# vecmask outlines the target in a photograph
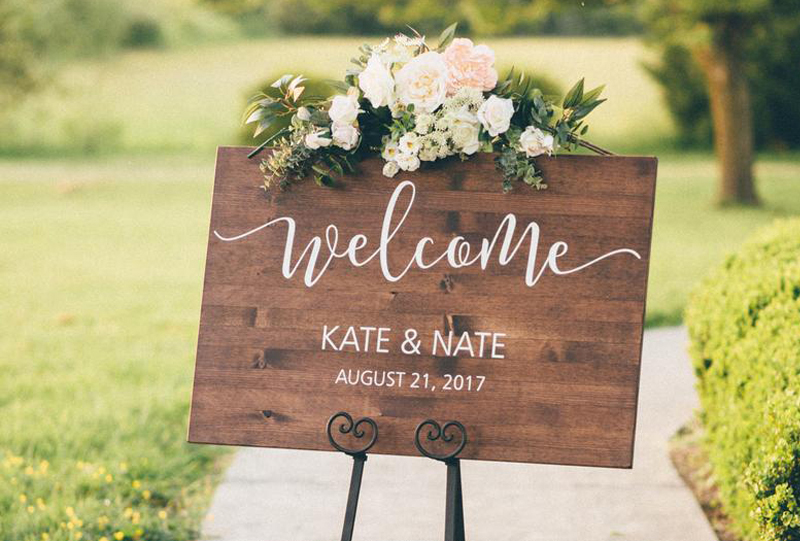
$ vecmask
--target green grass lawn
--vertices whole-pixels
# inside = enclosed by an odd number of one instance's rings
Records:
[[[92,164],[0,165],[0,235],[3,239],[0,254],[0,442],[0,539],[5,541],[88,540],[190,540],[198,537],[199,519],[212,488],[220,449],[184,443],[201,289],[201,273],[208,215],[210,168],[193,166],[186,171],[174,163],[122,163],[104,166]]]

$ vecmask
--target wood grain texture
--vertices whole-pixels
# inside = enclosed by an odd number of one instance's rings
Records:
[[[491,155],[479,155],[465,162],[450,159],[389,180],[381,175],[382,160],[370,159],[332,188],[321,188],[308,180],[282,192],[261,190],[260,160],[247,160],[248,148],[224,147],[218,151],[189,433],[190,442],[331,450],[324,428],[328,417],[339,410],[376,419],[381,432],[372,453],[418,455],[413,443],[414,428],[422,419],[460,420],[470,436],[462,458],[631,468],[656,173],[655,158],[572,156],[536,159],[550,188],[535,192],[522,185],[505,195]],[[297,223],[293,260],[331,223],[338,227],[340,252],[358,232],[369,237],[363,255],[376,250],[387,203],[400,180],[411,180],[417,189],[413,206],[390,246],[387,262],[392,270],[406,267],[421,236],[434,239],[426,254],[440,255],[455,236],[462,236],[477,251],[483,238],[491,239],[505,216],[512,212],[518,220],[515,241],[531,220],[540,226],[537,270],[553,242],[566,241],[570,250],[557,261],[561,269],[571,269],[613,250],[630,247],[643,257],[617,254],[573,274],[559,275],[547,270],[532,288],[524,283],[528,244],[505,266],[492,257],[485,270],[478,265],[454,268],[443,262],[425,270],[414,267],[396,283],[385,280],[376,258],[362,268],[337,258],[314,287],[304,285],[305,259],[294,277],[286,279],[280,271],[287,237],[285,223],[269,227],[236,242],[224,242],[214,235],[235,236],[279,217],[291,216]],[[433,332],[502,333],[504,359],[433,353],[430,336]],[[321,350],[323,325],[388,327],[387,353],[356,351]],[[383,387],[335,383],[340,371],[405,372],[403,386]],[[486,377],[481,391],[442,390],[446,374]],[[405,329],[416,328],[422,341],[419,354],[401,353]],[[413,373],[428,374],[429,388],[410,388]],[[398,202],[398,215],[408,205]],[[322,261],[328,258],[323,241]]]

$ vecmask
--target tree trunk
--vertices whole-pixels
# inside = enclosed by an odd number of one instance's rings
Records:
[[[705,72],[708,84],[714,135],[714,144],[721,175],[716,198],[720,204],[740,204],[757,205],[759,201],[755,189],[753,174],[753,123],[749,85],[744,72],[742,44],[746,34],[745,22],[733,18],[727,18],[710,22],[712,37],[710,46],[695,52]]]

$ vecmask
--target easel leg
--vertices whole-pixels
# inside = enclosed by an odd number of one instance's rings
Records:
[[[446,461],[447,467],[446,512],[445,523],[445,541],[465,541],[462,486],[461,481],[460,460],[456,458]]]
[[[352,457],[354,462],[352,470],[344,523],[342,532],[341,541],[351,541],[353,536],[354,527],[362,478],[364,465],[367,458],[366,454],[354,454]]]

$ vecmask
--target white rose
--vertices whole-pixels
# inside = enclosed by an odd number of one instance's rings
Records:
[[[405,171],[414,171],[419,168],[420,164],[419,158],[415,155],[403,153],[401,152],[397,157],[396,163],[398,164],[399,168]]]
[[[358,103],[357,97],[353,95],[339,95],[334,96],[328,113],[333,123],[343,125],[349,125],[355,122],[360,111]]]
[[[424,113],[416,116],[415,121],[415,127],[414,129],[418,134],[423,135],[427,134],[434,125],[434,117],[430,114]]]
[[[480,125],[476,116],[467,110],[463,110],[452,115],[451,130],[451,137],[455,146],[459,151],[469,155],[473,154],[478,150],[480,145],[479,140]]]
[[[418,135],[413,132],[407,132],[398,140],[398,147],[401,154],[416,155],[420,148],[421,144]]]
[[[413,104],[415,108],[415,113],[431,113],[442,104],[446,95],[447,67],[441,55],[433,51],[429,51],[413,58],[399,70],[396,76],[396,90],[399,101],[406,106]]]
[[[382,172],[384,176],[391,178],[395,176],[398,173],[399,169],[397,162],[393,161],[387,161],[384,165]]]
[[[478,118],[483,126],[489,133],[493,137],[505,132],[509,128],[511,118],[514,112],[514,105],[511,99],[500,98],[495,95],[491,95],[483,104],[479,109],[477,113]]]
[[[370,58],[366,67],[359,76],[359,88],[363,91],[365,96],[375,108],[388,105],[394,101],[394,80],[390,72],[382,62],[379,56],[373,54]]]
[[[549,155],[554,151],[554,137],[550,134],[546,134],[541,130],[533,126],[528,126],[520,136],[519,142],[521,150],[525,152],[528,157],[535,157],[545,153]]]
[[[325,133],[322,131],[318,131],[307,134],[305,137],[305,144],[308,148],[313,149],[317,149],[321,147],[326,147],[330,145],[332,141],[330,138],[323,135]]]
[[[345,150],[350,150],[355,147],[359,139],[359,131],[354,125],[345,125],[333,124],[332,131],[333,143]]]

